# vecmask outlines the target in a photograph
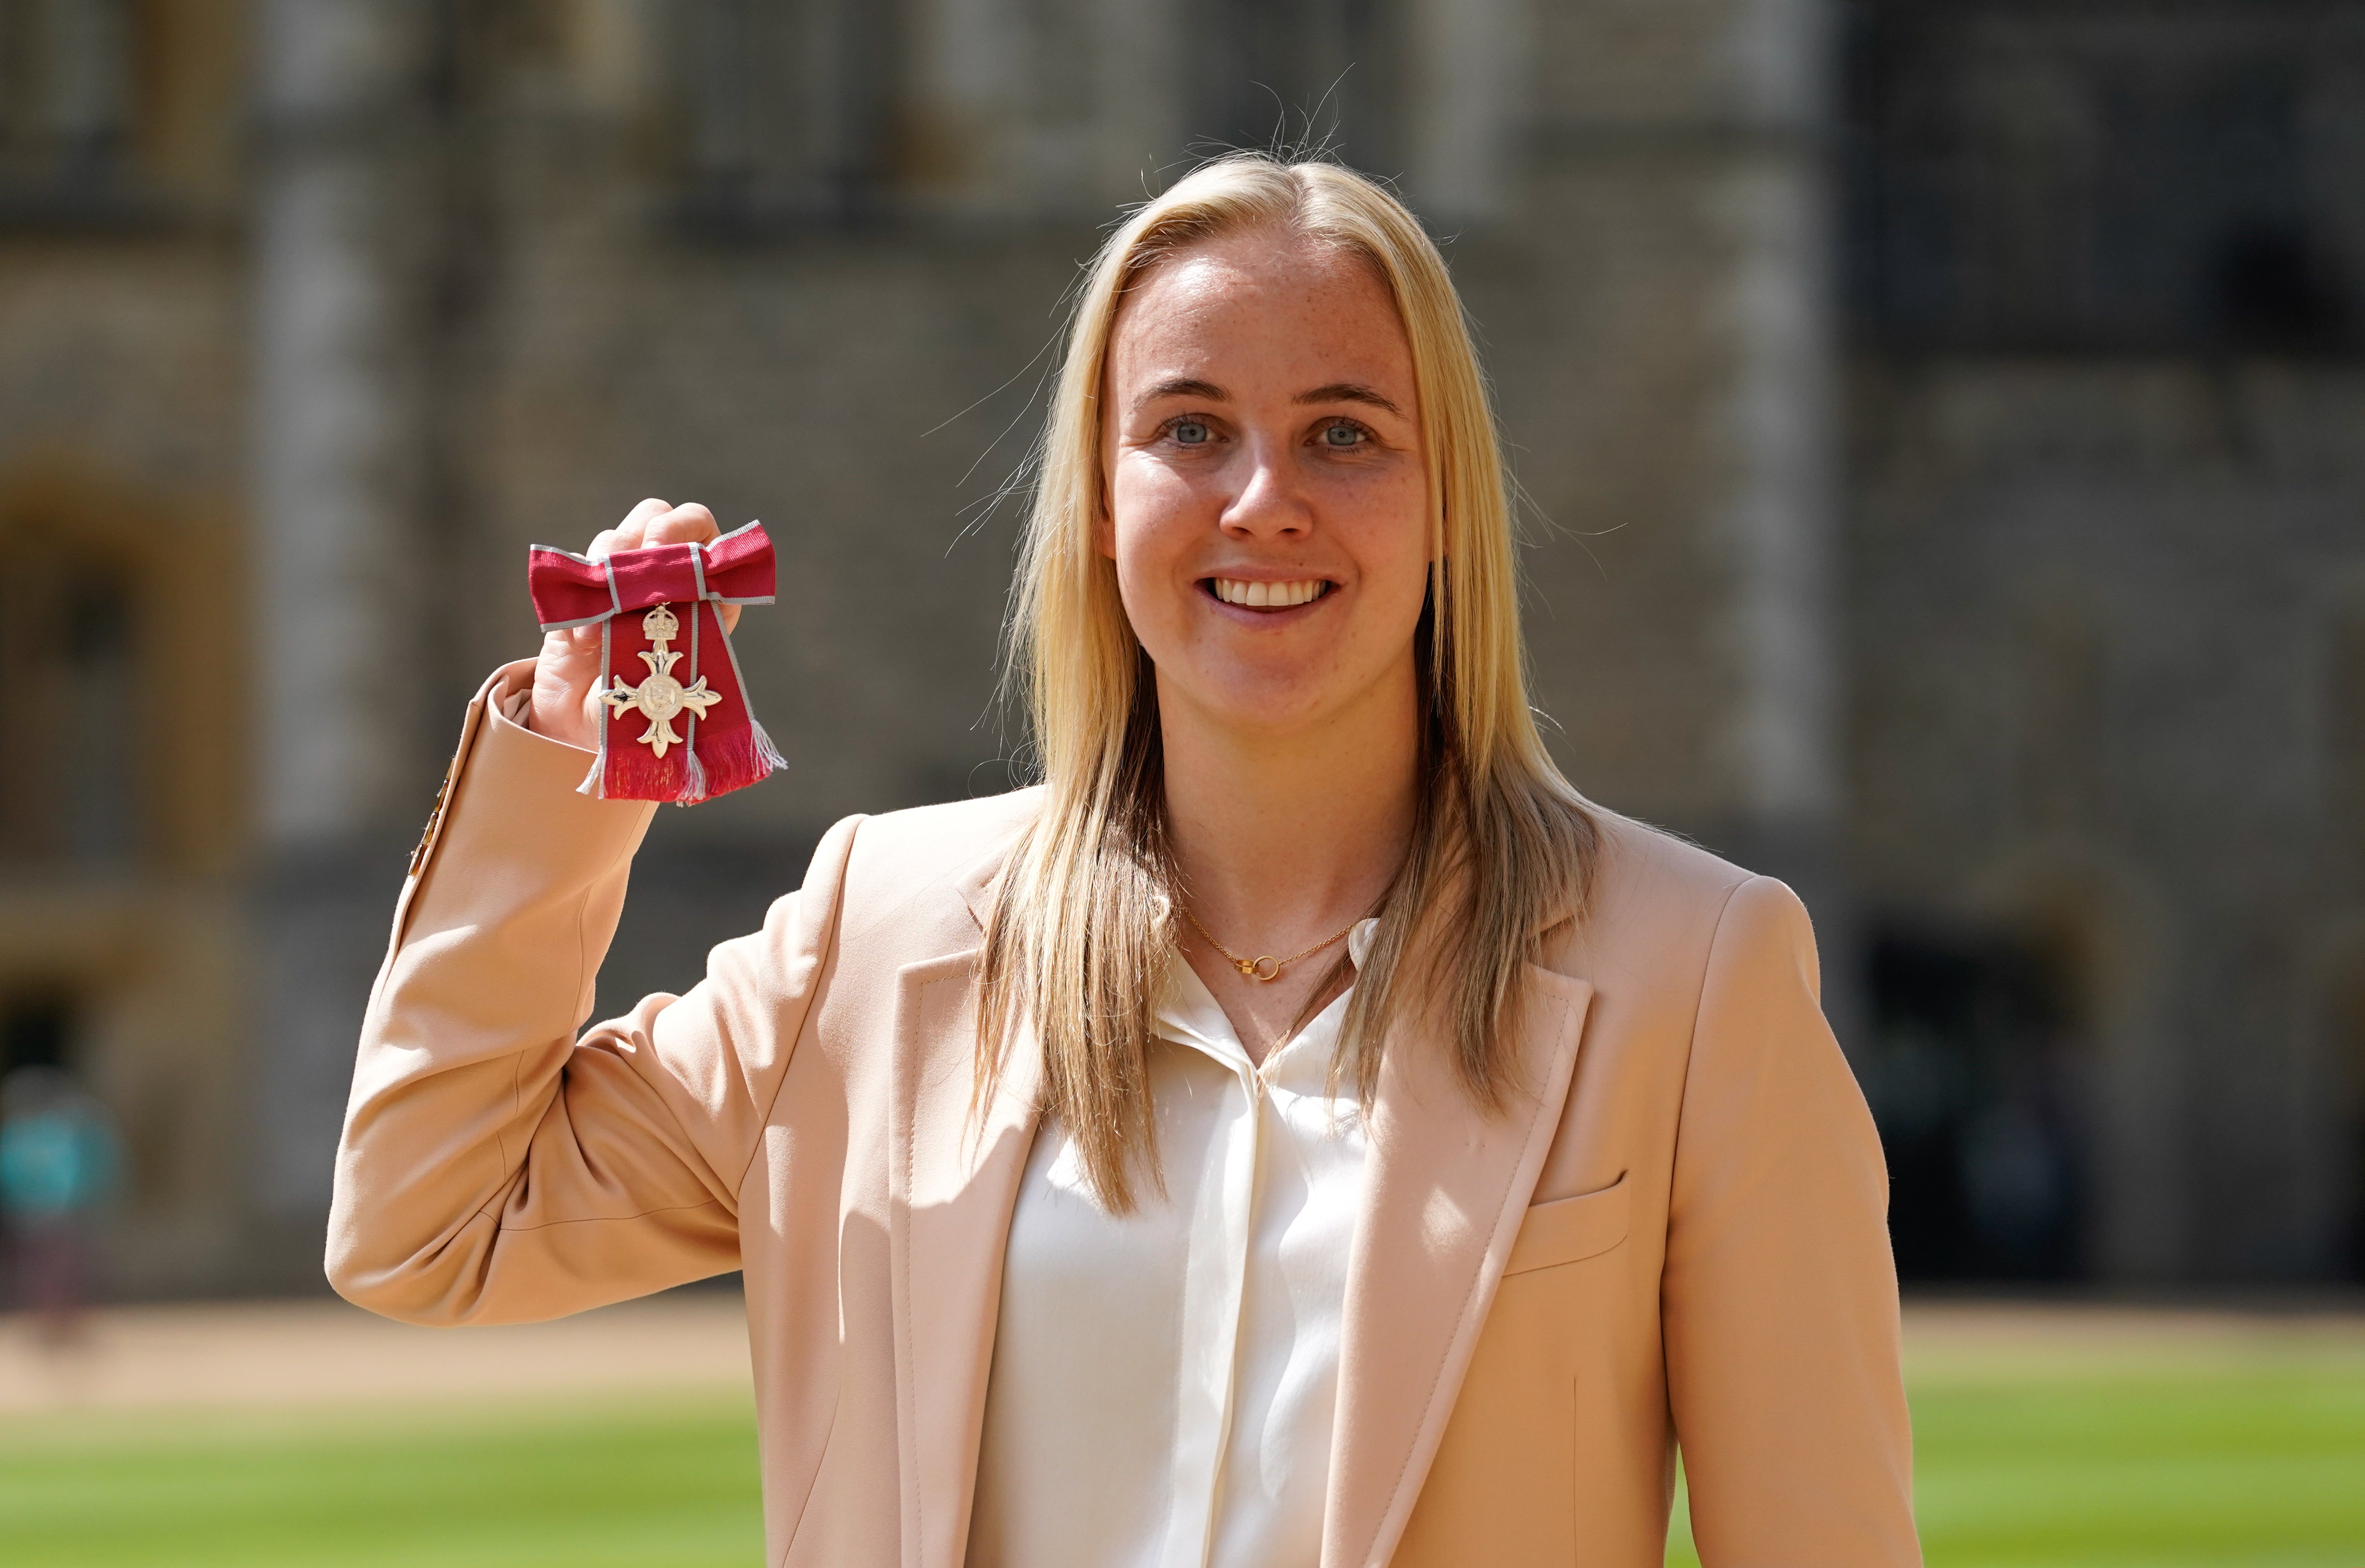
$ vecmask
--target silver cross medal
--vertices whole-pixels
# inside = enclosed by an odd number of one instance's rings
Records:
[[[635,687],[626,684],[620,676],[611,677],[612,688],[600,695],[615,717],[635,710],[651,722],[639,740],[652,746],[656,757],[662,758],[670,745],[683,745],[683,737],[673,730],[670,721],[686,708],[701,719],[710,706],[722,700],[722,693],[709,690],[702,674],[687,689],[670,674],[674,666],[684,655],[668,649],[668,643],[679,633],[678,622],[667,605],[658,604],[643,618],[643,633],[654,644],[654,651],[638,655],[649,667],[649,676]]]

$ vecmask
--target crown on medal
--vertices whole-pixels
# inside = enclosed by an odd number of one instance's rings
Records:
[[[643,622],[643,634],[656,644],[673,640],[679,632],[678,622],[667,604],[660,603],[648,612]]]

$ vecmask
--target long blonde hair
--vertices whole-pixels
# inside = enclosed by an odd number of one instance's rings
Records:
[[[1429,478],[1432,571],[1415,650],[1424,697],[1418,799],[1409,850],[1383,902],[1376,934],[1354,986],[1332,1072],[1372,1094],[1391,1021],[1414,996],[1434,996],[1457,1076],[1480,1107],[1497,1110],[1516,1087],[1514,1043],[1522,973],[1546,915],[1582,908],[1599,835],[1586,804],[1549,759],[1528,704],[1510,510],[1496,426],[1466,322],[1441,257],[1411,213],[1377,184],[1337,165],[1234,153],[1202,166],[1135,213],[1102,247],[1081,288],[1046,429],[1014,595],[1009,669],[1023,684],[1047,797],[999,878],[982,958],[979,1092],[990,1093],[1021,1018],[1031,1020],[1044,1055],[1046,1110],[1064,1122],[1101,1202],[1120,1213],[1132,1206],[1137,1159],[1160,1188],[1147,1068],[1158,996],[1174,952],[1177,882],[1169,846],[1155,675],[1122,607],[1114,566],[1093,543],[1103,492],[1102,390],[1113,328],[1126,293],[1161,261],[1219,237],[1272,229],[1360,255],[1389,288],[1409,341]]]

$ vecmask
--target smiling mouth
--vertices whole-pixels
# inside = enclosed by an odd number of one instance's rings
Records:
[[[1311,602],[1330,591],[1334,585],[1326,579],[1271,582],[1213,577],[1202,580],[1201,586],[1219,601],[1238,607],[1264,610],[1281,610],[1295,608]]]

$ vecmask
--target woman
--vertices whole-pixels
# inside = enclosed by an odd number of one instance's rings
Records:
[[[1916,1562],[1881,1157],[1863,1103],[1821,1014],[1808,921],[1788,890],[1584,802],[1546,759],[1524,697],[1504,477],[1479,371],[1442,262],[1407,213],[1377,186],[1336,168],[1239,156],[1190,175],[1115,233],[1088,276],[1047,433],[1014,616],[1045,782],[1009,796],[841,823],[758,934],[715,949],[704,983],[577,1036],[649,810],[579,797],[597,645],[568,633],[495,676],[476,705],[368,1013],[342,1154],[327,1266],[349,1299],[415,1322],[544,1318],[743,1267],[757,1382],[770,1562],[840,1564],[1657,1564],[1679,1440],[1705,1562],[1833,1565]],[[594,550],[712,536],[704,510],[649,501]]]

